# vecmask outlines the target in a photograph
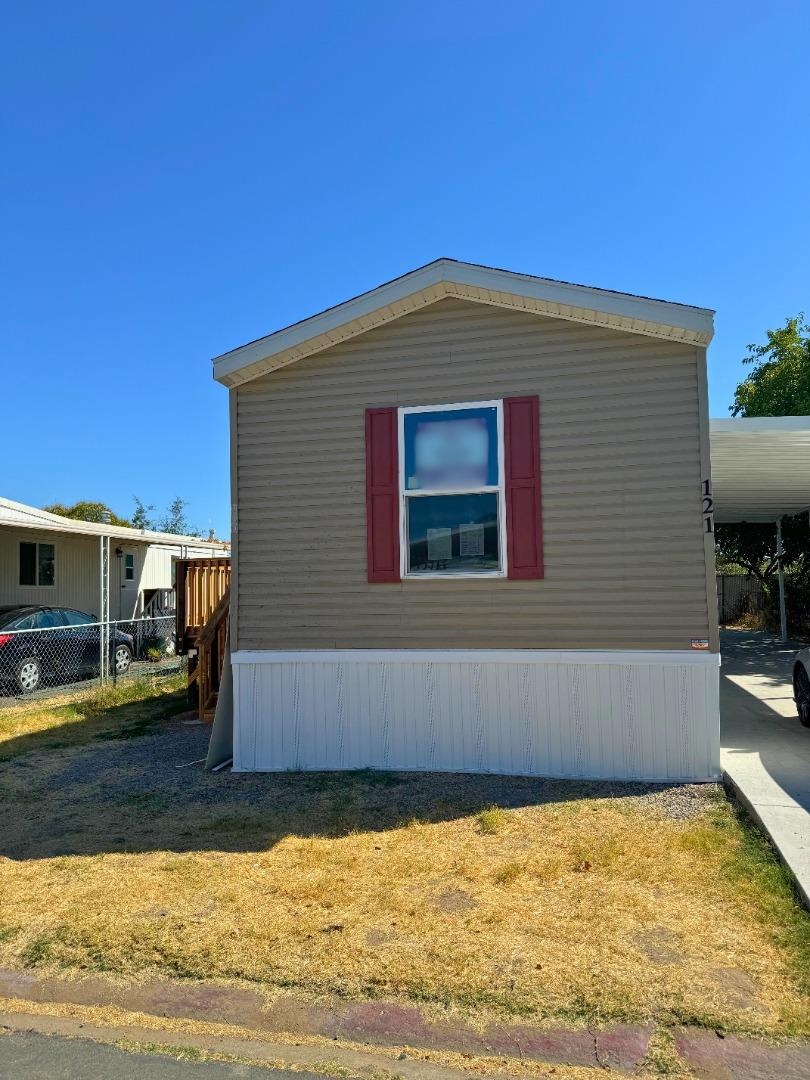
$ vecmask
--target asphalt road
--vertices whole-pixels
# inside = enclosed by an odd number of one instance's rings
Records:
[[[324,1080],[319,1074],[216,1062],[196,1062],[179,1061],[163,1055],[125,1052],[105,1044],[85,1040],[69,1039],[32,1033],[9,1033],[0,1036],[0,1080]]]

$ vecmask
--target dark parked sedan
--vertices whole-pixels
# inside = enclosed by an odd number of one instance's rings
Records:
[[[45,681],[69,681],[98,673],[100,654],[100,628],[94,616],[73,609],[50,607],[16,606],[0,608],[0,682],[13,683],[19,693],[32,693]],[[133,653],[133,637],[118,630],[110,631],[110,665],[117,675],[124,675],[129,669]]]

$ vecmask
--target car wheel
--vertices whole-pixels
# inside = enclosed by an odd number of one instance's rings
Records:
[[[16,673],[16,683],[21,693],[25,694],[32,693],[39,687],[41,679],[41,670],[39,660],[35,657],[29,657],[21,661],[18,666]]]
[[[126,645],[120,644],[115,647],[113,660],[114,664],[114,668],[116,675],[124,675],[129,669],[131,661],[131,654],[129,649]]]
[[[810,677],[803,664],[797,664],[794,673],[794,693],[799,720],[805,727],[810,727]]]

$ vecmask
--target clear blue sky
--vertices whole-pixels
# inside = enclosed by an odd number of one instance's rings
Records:
[[[192,522],[228,536],[227,393],[211,379],[209,358],[442,255],[548,276],[717,308],[716,337],[710,353],[712,415],[726,415],[746,345],[808,304],[810,196],[810,4],[798,3],[668,3],[414,2],[148,2],[126,5],[84,2],[7,4],[3,8],[0,191],[3,447],[0,494],[34,504],[97,498],[131,514],[133,492],[163,508],[175,493],[187,497]]]

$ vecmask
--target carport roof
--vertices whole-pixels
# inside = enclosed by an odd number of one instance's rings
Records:
[[[710,425],[712,483],[715,521],[719,523],[742,522],[773,522],[785,515],[793,515],[810,509],[810,417],[779,417],[712,419]]]

